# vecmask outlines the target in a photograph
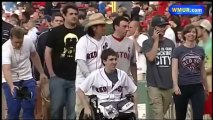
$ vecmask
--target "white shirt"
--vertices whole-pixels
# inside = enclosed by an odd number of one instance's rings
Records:
[[[20,50],[14,49],[14,47],[12,45],[11,40],[6,41],[2,46],[2,65],[6,64],[10,64],[11,66],[11,70],[12,78],[13,82],[16,82],[22,80],[28,80],[32,78],[33,78],[32,75],[31,65],[30,58],[30,53],[37,51],[35,49],[35,48],[34,44],[28,39],[30,38],[24,37],[23,45],[22,46]],[[6,82],[6,81],[2,70],[2,83]]]
[[[145,14],[143,10],[141,9],[139,13],[140,16],[144,16]]]
[[[30,38],[30,40],[32,40],[34,44],[35,46],[36,43],[37,37],[37,35],[38,37],[37,32],[39,32],[37,28],[35,27],[31,28],[28,32],[27,35],[24,35]]]
[[[111,46],[111,42],[107,37],[103,36],[102,37],[100,41],[98,41],[91,37],[86,34],[87,35],[85,35],[79,39],[78,44],[77,42],[76,49],[75,60],[82,60],[86,61],[87,66],[90,72],[91,72],[100,68],[103,67],[101,60],[101,54],[103,50],[109,48]],[[82,82],[85,78],[81,71],[80,70],[80,69],[77,65],[76,76],[76,89]]]
[[[147,67],[145,55],[143,53],[139,53],[136,49],[136,57],[137,63],[136,61],[137,65],[137,74],[146,73]],[[140,34],[137,39],[138,44],[142,47],[143,42],[148,39],[148,36],[144,35],[145,34]],[[128,37],[133,40],[133,36]]]
[[[173,41],[176,46],[176,39],[175,34],[172,28],[170,27],[168,27],[165,32],[164,37]]]
[[[120,101],[122,96],[122,89],[124,89],[130,94],[134,93],[136,91],[137,87],[133,82],[132,80],[124,71],[117,69],[117,73],[118,81],[114,84],[116,85],[112,86],[112,82],[107,76],[104,70],[104,68],[102,68],[92,72],[82,83],[79,88],[85,93],[90,94],[97,95],[98,100],[101,104],[101,102],[114,101]],[[89,92],[91,93],[88,93]]]

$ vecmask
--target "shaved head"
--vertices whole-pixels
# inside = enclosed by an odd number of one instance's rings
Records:
[[[133,21],[135,20],[131,21],[129,25],[131,25],[131,23],[134,27],[138,27],[140,25],[139,22],[140,21]]]
[[[136,31],[137,29],[140,25],[138,21],[131,21],[129,25],[129,27],[128,36],[132,36]]]

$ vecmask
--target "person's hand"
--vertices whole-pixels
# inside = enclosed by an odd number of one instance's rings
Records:
[[[175,95],[181,95],[181,93],[180,89],[178,85],[174,85],[173,88]]]
[[[208,90],[204,90],[205,94],[205,101],[206,99],[207,101],[209,94]]]
[[[169,25],[170,23],[171,27],[176,28],[177,26],[177,24],[173,21],[169,21]]]
[[[52,73],[48,76],[50,76],[50,78],[56,76],[55,73]]]
[[[36,81],[37,88],[38,87],[40,87],[41,82],[40,81]]]
[[[139,30],[138,29],[140,28],[137,28],[133,36],[133,39],[136,40],[140,34]]]
[[[202,21],[195,21],[197,22],[192,22],[191,24],[197,27],[200,26],[200,22]]]
[[[91,113],[91,109],[89,107],[85,107],[84,110],[84,115],[85,119],[91,118],[92,117]]]
[[[40,80],[43,81],[47,80],[48,79],[46,75],[43,73],[41,73],[40,76]]]
[[[11,87],[10,85],[10,89],[12,96],[16,97],[14,96],[15,92],[15,89],[19,89],[18,86],[16,86],[12,85]]]
[[[155,41],[159,41],[160,32],[156,29],[154,29],[154,32],[152,37]]]
[[[43,79],[45,80],[40,80],[40,85],[42,98],[46,99],[47,100],[48,100],[50,96],[49,85],[49,80],[47,79]]]

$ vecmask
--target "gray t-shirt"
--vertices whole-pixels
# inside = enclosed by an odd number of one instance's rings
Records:
[[[178,85],[185,85],[201,83],[202,78],[201,73],[201,67],[202,61],[203,61],[205,56],[204,49],[198,46],[196,46],[193,48],[188,48],[183,45],[179,46],[180,47],[175,48],[173,53],[172,58],[177,58],[178,60],[178,79]]]
[[[116,53],[117,51],[118,56],[117,61],[117,66],[116,66],[117,68],[122,70],[126,72],[129,75],[127,76],[131,76],[131,63],[136,63],[135,47],[133,42],[134,41],[126,37],[122,39],[124,40],[119,41],[115,39],[112,35],[109,35],[108,38],[109,39],[111,40],[111,47]]]
[[[148,86],[157,87],[163,89],[168,89],[172,88],[172,79],[171,62],[171,58],[173,50],[175,47],[174,43],[173,41],[166,38],[163,38],[163,40],[159,42],[158,52],[154,61],[151,62],[147,60],[147,76],[146,77]],[[152,38],[150,38],[143,42],[142,52],[145,54],[151,50],[153,45],[154,41]],[[147,59],[147,57],[145,58]]]

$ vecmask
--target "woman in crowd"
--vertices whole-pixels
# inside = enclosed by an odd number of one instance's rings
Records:
[[[186,117],[187,107],[189,100],[191,101],[193,112],[193,119],[203,119],[204,105],[205,99],[205,95],[208,96],[208,88],[206,79],[205,64],[205,59],[204,61],[205,56],[204,49],[198,46],[196,42],[197,38],[197,34],[196,27],[190,24],[185,27],[182,32],[182,37],[185,42],[181,45],[175,49],[174,48],[172,59],[172,73],[173,83],[174,93],[173,97],[175,104],[176,115],[176,119],[185,119]]]

